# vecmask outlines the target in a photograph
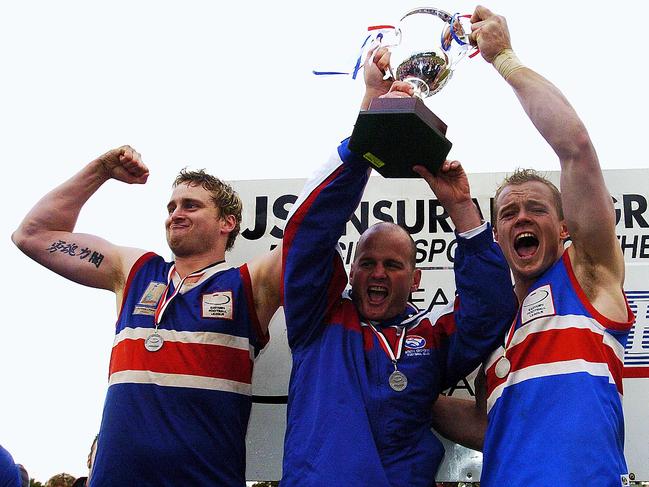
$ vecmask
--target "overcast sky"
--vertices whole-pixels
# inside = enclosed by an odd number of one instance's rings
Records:
[[[353,127],[363,88],[361,80],[312,76],[312,69],[351,69],[368,25],[395,23],[408,9],[424,5],[420,1],[234,2],[192,1],[21,1],[0,4],[1,75],[0,80],[0,123],[5,195],[0,245],[8,267],[1,285],[5,311],[0,344],[0,381],[3,393],[0,412],[0,442],[41,482],[60,471],[85,475],[85,458],[100,422],[115,315],[114,297],[110,293],[70,284],[22,256],[8,237],[37,199],[93,158],[116,145],[129,144],[141,152],[152,173],[148,185],[135,187],[110,182],[86,205],[77,229],[100,235],[115,243],[140,247],[168,255],[162,228],[172,177],[184,166],[203,168],[229,180],[307,177]],[[649,168],[646,146],[647,85],[646,36],[640,27],[649,14],[649,2],[558,1],[532,2],[495,0],[489,7],[507,17],[518,58],[557,84],[585,120],[604,168]],[[559,162],[524,115],[512,92],[491,66],[478,57],[461,63],[449,85],[426,103],[449,125],[448,137],[455,143],[450,156],[462,161],[469,172],[508,171],[522,165],[557,171]],[[445,0],[427,5],[470,14],[474,2]]]

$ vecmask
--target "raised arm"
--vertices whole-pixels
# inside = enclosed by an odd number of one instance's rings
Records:
[[[559,157],[561,168],[561,188],[563,208],[567,227],[573,242],[576,266],[588,267],[588,273],[600,276],[598,286],[611,284],[619,290],[624,278],[624,260],[615,232],[615,215],[611,197],[606,187],[596,152],[584,125],[573,108],[556,86],[531,69],[521,64],[512,50],[506,19],[479,5],[472,15],[472,38],[477,44],[483,57],[496,68],[513,89],[523,108],[534,125]],[[588,202],[584,203],[584,195],[588,195]]]
[[[372,100],[382,96],[390,90],[392,84],[391,80],[384,79],[389,66],[390,57],[390,53],[387,48],[375,48],[369,50],[364,67],[364,72],[365,92],[361,104],[361,110],[367,110]]]
[[[441,364],[444,375],[444,387],[449,387],[476,368],[500,342],[517,309],[517,302],[512,286],[509,268],[500,248],[494,241],[490,226],[481,222],[479,213],[471,198],[469,181],[459,161],[445,161],[436,176],[432,174],[422,166],[414,166],[414,170],[425,179],[454,223],[457,235],[457,243],[454,266],[456,290],[455,304],[448,316],[436,316],[431,311],[431,320],[436,319],[447,333],[447,352],[445,362]]]
[[[44,196],[25,217],[12,236],[13,242],[28,256],[42,265],[64,277],[84,285],[111,290],[120,294],[131,266],[144,251],[137,249],[116,246],[101,238],[92,235],[74,232],[79,213],[86,202],[106,181],[112,178],[128,183],[144,184],[149,174],[138,153],[127,145],[110,151],[91,162],[71,178]]]
[[[339,298],[347,283],[347,278],[339,252],[337,243],[345,228],[347,222],[359,203],[370,173],[369,163],[348,151],[346,140],[316,176],[308,182],[292,209],[287,221],[283,241],[283,302],[288,334],[289,345],[294,348],[310,341],[315,335],[329,305]]]
[[[426,181],[452,220],[458,233],[462,233],[477,228],[482,223],[478,209],[472,201],[468,179],[459,161],[447,161],[441,165],[437,176],[433,175],[423,166],[416,165],[412,169]]]
[[[331,303],[338,298],[347,285],[347,278],[338,248],[338,240],[343,233],[347,222],[358,205],[371,171],[367,161],[349,152],[346,141],[341,144],[325,166],[308,182],[292,209],[287,221],[283,241],[282,286],[284,311],[287,325],[289,345],[294,348],[308,342],[316,335],[324,314]],[[389,57],[386,49],[382,48],[369,51],[364,67],[366,91],[360,109],[366,109],[372,99],[386,94],[392,83],[383,80]]]

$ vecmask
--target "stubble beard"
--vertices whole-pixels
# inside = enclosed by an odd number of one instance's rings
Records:
[[[187,241],[187,238],[178,237],[171,237],[168,233],[167,237],[167,241],[168,245],[174,256],[179,257],[185,257],[190,256],[196,253],[197,249],[192,246],[190,242]]]

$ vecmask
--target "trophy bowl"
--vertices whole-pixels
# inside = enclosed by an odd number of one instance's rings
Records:
[[[393,79],[407,82],[413,86],[417,97],[426,98],[439,92],[450,79],[457,64],[466,54],[476,50],[470,46],[468,37],[470,30],[466,19],[470,16],[456,14],[452,15],[442,10],[434,8],[418,8],[410,11],[401,18],[399,26],[395,30],[396,43],[388,46],[391,52],[390,73]]]
[[[390,50],[390,64],[387,75],[396,80],[407,82],[414,88],[414,98],[379,98],[372,100],[368,110],[360,113],[349,143],[349,149],[365,158],[382,176],[390,178],[409,178],[420,177],[411,169],[415,165],[422,165],[435,174],[450,151],[452,143],[445,137],[447,126],[441,119],[425,106],[422,100],[438,92],[448,83],[458,62],[468,54],[475,55],[478,51],[469,44],[470,28],[467,15],[452,14],[436,8],[419,8],[407,12],[401,19],[398,27],[394,28],[393,39],[381,39],[381,44]]]

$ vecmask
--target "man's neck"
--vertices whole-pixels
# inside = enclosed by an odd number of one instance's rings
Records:
[[[528,292],[530,286],[532,282],[516,280],[514,287],[514,290],[517,297],[520,304],[526,296]]]
[[[365,321],[368,321],[374,325],[383,328],[389,326],[398,325],[408,317],[416,313],[416,309],[414,307],[407,305],[402,312],[389,318],[387,318],[380,320],[367,320],[364,318]]]
[[[563,252],[561,252],[558,257],[554,262],[554,263],[546,268],[537,275],[531,276],[524,276],[514,273],[514,290],[520,304],[529,292],[530,287],[534,284],[550,269],[563,257]]]
[[[176,256],[175,263],[176,272],[181,279],[194,272],[198,271],[218,262],[225,261],[224,254],[219,254],[211,253],[213,254],[181,257]]]

